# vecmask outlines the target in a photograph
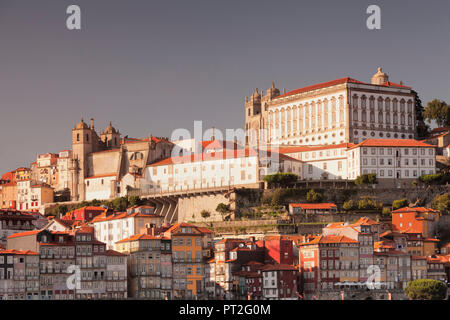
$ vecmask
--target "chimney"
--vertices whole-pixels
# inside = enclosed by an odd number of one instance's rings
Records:
[[[91,118],[90,120],[91,122],[90,129],[94,130],[94,118]]]

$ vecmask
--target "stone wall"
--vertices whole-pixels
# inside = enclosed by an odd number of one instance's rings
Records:
[[[193,222],[216,221],[222,221],[224,217],[216,211],[217,205],[221,203],[228,204],[230,205],[230,209],[234,211],[234,193],[227,194],[219,193],[213,193],[209,194],[195,195],[189,196],[185,196],[178,198],[178,222],[184,222],[189,221]],[[210,218],[204,219],[201,215],[201,210],[206,210],[210,212]]]

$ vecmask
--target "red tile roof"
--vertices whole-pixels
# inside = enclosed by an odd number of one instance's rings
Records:
[[[39,253],[29,250],[21,250],[9,249],[7,250],[0,250],[0,254],[7,254],[24,255],[39,255]]]
[[[17,233],[11,235],[6,238],[9,239],[13,238],[26,236],[33,235],[37,234],[43,230],[31,230],[33,231],[29,231]]]
[[[108,177],[112,177],[116,176],[116,173],[109,173],[100,175],[92,176],[85,178],[86,179],[92,179],[101,178]]]
[[[359,147],[425,147],[434,148],[437,146],[427,144],[423,142],[412,139],[366,139],[360,143],[353,146],[348,149],[351,149]]]
[[[309,209],[325,210],[328,209],[337,208],[337,206],[333,203],[290,203],[289,205],[293,207],[298,207],[306,210]]]
[[[359,81],[350,77],[342,78],[326,82],[316,84],[301,88],[290,91],[275,98],[277,99],[297,94],[311,91],[329,87],[341,84],[348,83],[363,84],[375,86],[394,87],[398,87],[408,89],[410,89],[410,87],[388,81],[380,85],[376,85]]]
[[[414,212],[421,213],[439,213],[439,211],[430,208],[420,207],[405,207],[392,211],[393,214],[402,213]]]
[[[358,241],[349,238],[345,236],[341,236],[329,235],[325,236],[321,235],[321,236],[314,237],[312,241],[302,243],[299,245],[323,244],[326,243],[358,243]]]
[[[342,78],[326,82],[316,84],[301,88],[290,91],[275,98],[276,99],[277,99],[297,94],[311,91],[324,88],[341,84],[346,83],[351,83],[364,84],[364,82],[359,81],[355,79],[348,77],[344,77],[346,78]]]
[[[137,234],[130,237],[117,241],[116,243],[123,243],[132,241],[143,240],[160,240],[163,238],[160,236],[154,236],[146,234]]]
[[[298,269],[291,265],[285,264],[268,264],[261,268],[262,272],[267,271],[298,271]]]

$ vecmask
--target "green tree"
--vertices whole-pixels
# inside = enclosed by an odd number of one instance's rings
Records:
[[[211,216],[210,212],[207,210],[202,210],[200,213],[203,219],[204,218],[205,220]]]
[[[418,279],[409,282],[404,291],[408,296],[412,300],[442,300],[446,298],[447,294],[447,286],[441,281],[429,279]]]
[[[356,210],[358,206],[357,207],[357,203],[353,200],[349,199],[351,200],[349,200],[345,202],[344,203],[342,208],[346,211],[351,211]]]
[[[277,173],[264,176],[264,181],[268,183],[269,186],[284,187],[290,186],[298,180],[298,176],[296,174],[290,173],[283,173],[279,172]]]
[[[140,197],[138,196],[129,196],[128,199],[129,206],[138,206],[142,204],[143,203]]]
[[[323,201],[324,197],[323,194],[320,193],[315,191],[314,189],[310,189],[307,194],[307,201],[311,203],[318,203],[322,201]]]
[[[446,102],[438,99],[435,99],[428,103],[424,110],[424,117],[429,123],[433,120],[435,120],[438,126],[450,126],[450,105],[447,105]]]
[[[396,210],[401,208],[406,207],[410,204],[409,203],[408,199],[404,198],[403,199],[395,200],[393,201],[392,206],[393,210]]]
[[[390,216],[391,214],[391,209],[387,207],[383,207],[382,211],[382,215],[385,216]]]
[[[376,176],[376,174],[364,174],[357,177],[354,182],[356,185],[360,185],[367,184],[367,185],[372,184],[377,184],[378,182]]]
[[[416,126],[418,137],[419,138],[424,138],[428,136],[429,132],[429,126],[425,123],[424,118],[424,108],[422,104],[422,102],[417,92],[413,90],[412,91],[412,92],[415,96],[415,110],[417,126]]]
[[[450,214],[450,196],[448,193],[444,193],[446,194],[436,196],[433,200],[432,203],[432,208],[436,210],[438,210],[443,214],[447,215]]]
[[[230,206],[228,203],[228,205],[223,203],[219,203],[216,208],[216,211],[222,214],[222,215],[227,213],[231,212]]]

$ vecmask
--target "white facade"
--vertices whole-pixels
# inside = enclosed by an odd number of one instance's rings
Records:
[[[90,201],[95,199],[100,200],[105,200],[110,199],[115,197],[116,193],[116,179],[117,181],[116,175],[111,175],[105,176],[86,178],[85,180],[86,188],[86,201]]]
[[[263,295],[264,299],[269,300],[278,299],[279,295],[278,290],[278,283],[277,274],[279,274],[275,271],[263,271]]]
[[[407,144],[400,144],[397,139],[397,143],[393,143],[392,147],[388,146],[364,145],[356,146],[348,150],[349,179],[354,179],[363,174],[376,174],[378,179],[416,179],[425,174],[432,174],[436,173],[435,151],[434,146],[412,147]]]
[[[274,173],[278,171],[291,172],[301,176],[301,162],[289,157],[279,157],[272,152],[273,157],[260,160],[260,162],[266,162],[271,161],[271,167],[263,166],[259,167],[260,175],[258,178],[258,158],[256,155],[224,158],[222,153],[217,153],[217,157],[206,157],[197,161],[192,157],[192,161],[185,161],[178,163],[175,158],[164,161],[148,166],[146,172],[146,184],[147,188],[152,189],[156,192],[163,191],[203,189],[227,186],[250,185],[259,183],[266,174]]]

